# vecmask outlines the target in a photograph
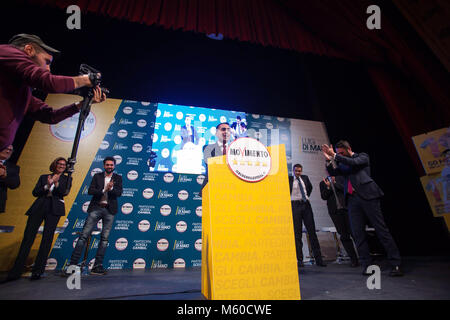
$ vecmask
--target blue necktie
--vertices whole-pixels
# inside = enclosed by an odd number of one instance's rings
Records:
[[[299,186],[302,197],[302,201],[305,201],[306,203],[307,199],[306,196],[305,191],[299,177],[296,177],[298,181]]]

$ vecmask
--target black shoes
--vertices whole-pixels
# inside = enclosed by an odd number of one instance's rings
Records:
[[[404,275],[402,270],[401,270],[400,266],[394,266],[391,270],[389,274],[389,276],[394,277],[399,277]]]
[[[404,275],[403,271],[402,271],[400,266],[394,266],[391,270],[389,274],[390,277],[400,277]],[[363,270],[362,275],[369,276],[373,274],[368,272],[367,271],[368,266],[367,266],[363,268]]]
[[[103,265],[98,265],[93,267],[90,273],[94,275],[105,275],[107,272],[108,271],[101,266]]]
[[[322,267],[326,267],[327,266],[323,261],[319,260],[320,261],[316,261],[316,265]]]
[[[40,280],[41,278],[41,274],[37,273],[32,273],[31,277],[30,278],[31,281]]]
[[[352,260],[350,266],[350,267],[355,268],[361,265],[359,263],[357,260]]]

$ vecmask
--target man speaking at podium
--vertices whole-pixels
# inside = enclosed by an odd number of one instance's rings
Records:
[[[204,153],[204,160],[206,167],[206,176],[203,182],[201,189],[207,184],[208,180],[208,175],[207,162],[209,158],[219,156],[226,155],[227,147],[230,144],[231,130],[229,123],[225,122],[216,126],[216,133],[215,133],[217,140],[215,143],[207,145],[204,148],[203,155]]]

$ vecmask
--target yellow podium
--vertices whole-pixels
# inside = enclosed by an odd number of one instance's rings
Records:
[[[272,161],[272,165],[268,175],[262,181],[250,183],[240,179],[229,169],[224,156],[216,157],[208,159],[208,183],[204,188],[202,194],[202,281],[201,286],[202,294],[209,300],[300,300],[300,292],[291,205],[284,145],[268,147]]]

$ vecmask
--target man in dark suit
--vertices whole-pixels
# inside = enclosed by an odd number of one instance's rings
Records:
[[[351,230],[347,210],[345,206],[344,187],[343,183],[345,179],[341,176],[336,177],[332,176],[323,179],[319,185],[322,199],[327,201],[328,212],[336,228],[337,233],[340,235],[340,240],[351,260],[351,267],[356,267],[359,265],[357,256],[351,236]]]
[[[7,189],[15,189],[19,187],[20,183],[20,176],[19,178],[20,167],[9,161],[8,161],[13,151],[13,147],[14,146],[10,145],[0,151],[0,213],[4,213],[6,209],[7,193]]]
[[[317,237],[313,213],[309,198],[313,188],[308,176],[302,174],[303,167],[299,164],[294,164],[294,177],[289,176],[289,182],[291,197],[291,201],[293,216],[294,230],[297,255],[299,266],[303,266],[303,254],[302,249],[303,245],[302,240],[302,223],[304,223],[306,230],[307,230],[315,260],[316,265],[324,267],[326,266],[322,258],[319,242]]]
[[[336,153],[331,146],[323,145],[322,150],[327,162],[327,169],[330,175],[340,175],[344,177],[344,194],[346,198],[351,226],[359,255],[360,261],[363,267],[363,274],[368,276],[367,267],[372,264],[365,228],[366,226],[366,219],[371,223],[380,241],[387,253],[388,259],[392,267],[389,276],[402,276],[403,273],[400,267],[401,263],[401,257],[398,248],[387,227],[384,220],[380,205],[380,198],[384,195],[381,189],[370,176],[370,165],[369,156],[365,153],[353,153],[349,142],[341,140],[336,145]]]
[[[28,217],[23,239],[14,265],[8,274],[8,281],[19,279],[21,275],[31,248],[36,237],[39,228],[43,221],[45,221],[41,242],[32,272],[31,280],[39,280],[44,272],[49,252],[50,252],[56,228],[61,217],[65,215],[65,206],[63,198],[69,193],[72,183],[72,178],[64,175],[68,161],[65,158],[59,157],[52,162],[50,166],[51,174],[45,174],[40,176],[32,193],[37,198],[33,203],[26,213]]]
[[[70,265],[77,265],[88,238],[100,219],[102,219],[102,228],[100,242],[96,254],[94,266],[91,271],[91,274],[97,274],[102,275],[107,273],[103,266],[103,261],[108,243],[108,238],[113,225],[114,219],[118,209],[118,205],[117,198],[122,195],[122,177],[114,172],[116,160],[112,157],[106,157],[103,162],[105,171],[94,175],[88,191],[88,194],[93,196],[87,210],[89,214],[71,257],[70,261]]]
[[[205,145],[203,149],[204,160],[206,167],[206,175],[201,188],[202,190],[208,181],[208,159],[212,157],[216,157],[226,155],[227,147],[229,146],[231,134],[231,129],[229,123],[225,122],[217,125],[216,128],[216,142],[212,144]]]

